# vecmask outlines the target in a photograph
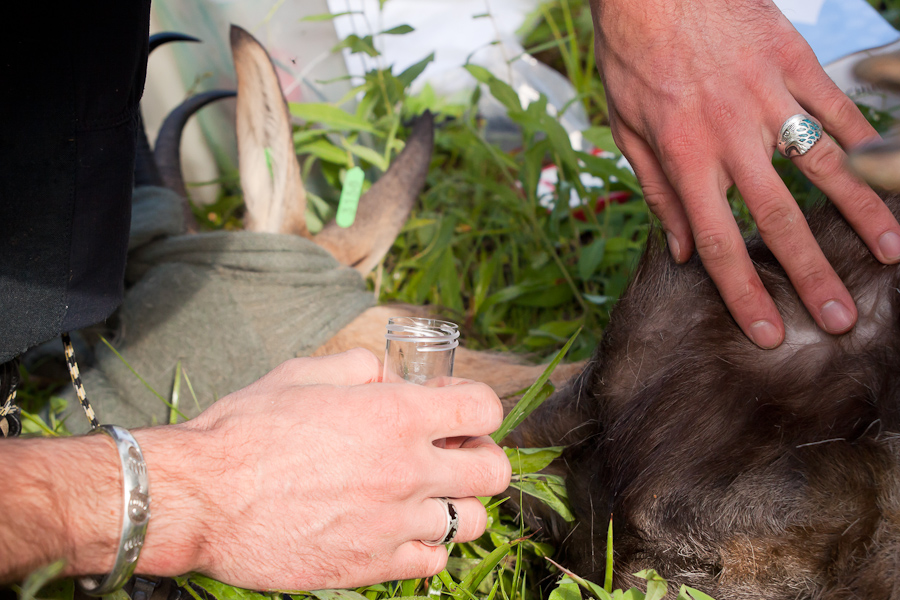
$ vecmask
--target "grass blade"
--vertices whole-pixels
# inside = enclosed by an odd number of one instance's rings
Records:
[[[565,356],[580,333],[580,327],[549,364],[545,370],[506,417],[497,431],[491,436],[494,441],[499,443],[503,439],[547,399],[552,391],[552,384],[549,384],[549,377]]]
[[[175,380],[171,397],[172,408],[170,411],[169,420],[169,424],[177,424],[178,420],[177,412],[180,399],[181,377],[182,373],[181,362],[177,361],[176,367]]]
[[[608,529],[607,540],[606,571],[605,575],[604,588],[608,592],[612,593],[613,569],[613,526],[612,515],[610,515],[610,520]]]
[[[172,410],[176,411],[179,416],[187,420],[187,417],[151,386],[128,362],[112,345],[106,338],[101,336],[100,339],[122,362],[137,379],[154,395]]]

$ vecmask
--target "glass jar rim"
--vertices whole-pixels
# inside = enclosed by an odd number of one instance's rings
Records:
[[[458,339],[460,335],[458,326],[452,322],[421,317],[391,317],[388,322],[385,338],[391,341],[416,343],[418,351],[429,352],[446,351],[458,347],[459,343]]]

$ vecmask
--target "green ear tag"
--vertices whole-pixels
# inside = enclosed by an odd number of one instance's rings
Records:
[[[359,166],[349,169],[345,176],[344,184],[337,211],[336,222],[339,227],[346,228],[350,227],[354,222],[365,179],[365,173]]]

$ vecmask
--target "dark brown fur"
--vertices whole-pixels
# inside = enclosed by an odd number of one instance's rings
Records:
[[[577,522],[573,529],[534,507],[525,507],[531,520],[559,541],[563,561],[577,573],[602,582],[609,515],[614,518],[617,586],[635,584],[630,574],[651,566],[672,581],[701,589],[719,599],[900,598],[900,316],[899,267],[880,265],[831,206],[813,211],[808,221],[825,253],[859,305],[859,323],[848,335],[832,336],[817,330],[771,253],[757,237],[748,241],[748,251],[784,318],[787,333],[784,345],[768,352],[753,345],[738,328],[696,257],[683,267],[673,263],[658,236],[652,238],[629,289],[618,304],[596,356],[579,378],[549,400],[516,436],[521,445],[570,444],[562,464]],[[900,215],[900,198],[886,199],[895,214]]]

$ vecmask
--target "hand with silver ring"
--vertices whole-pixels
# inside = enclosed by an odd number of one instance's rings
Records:
[[[451,543],[456,535],[459,527],[459,513],[454,503],[448,498],[441,497],[439,498],[432,498],[442,506],[446,514],[446,526],[441,536],[431,541],[422,540],[422,543],[428,546],[439,546]]]
[[[785,339],[784,323],[749,257],[725,194],[734,184],[753,216],[762,238],[785,270],[812,318],[822,330],[836,335],[848,331],[858,319],[854,301],[817,244],[797,204],[770,162],[783,133],[788,136],[782,151],[833,202],[878,260],[886,264],[900,262],[900,225],[874,191],[847,170],[844,150],[879,138],[851,100],[829,79],[806,42],[770,0],[645,0],[592,0],[598,64],[606,88],[611,129],[617,145],[632,165],[642,185],[648,205],[661,222],[674,260],[685,263],[695,249],[739,326],[755,344],[765,348],[777,347]],[[793,123],[793,114],[809,120],[810,126]]]
[[[780,153],[787,158],[805,155],[822,136],[822,126],[810,115],[799,114],[791,117],[785,121],[780,130],[777,140],[777,148]]]
[[[474,541],[486,530],[487,512],[477,497],[501,493],[509,484],[511,468],[505,452],[487,436],[502,422],[503,410],[499,398],[487,385],[456,379],[439,388],[380,382],[384,367],[371,352],[359,349],[338,355],[290,360],[248,387],[220,399],[198,417],[183,424],[135,432],[152,474],[186,474],[171,481],[151,480],[155,503],[170,510],[155,513],[137,571],[162,574],[196,571],[237,586],[255,589],[315,589],[355,587],[389,580],[422,578],[438,573],[447,565],[447,548],[422,544],[422,539],[441,543]],[[152,531],[172,531],[185,544],[171,544],[171,538]],[[434,445],[437,440],[447,440],[444,448]]]

